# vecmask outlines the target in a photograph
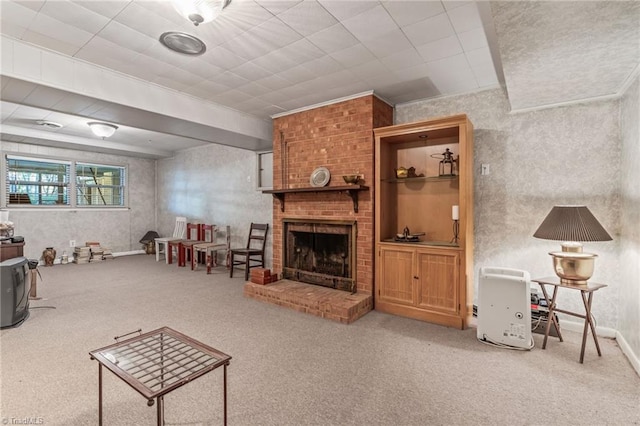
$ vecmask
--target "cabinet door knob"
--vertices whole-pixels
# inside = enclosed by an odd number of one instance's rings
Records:
[[[417,276],[412,277],[415,279],[419,279],[419,277]]]

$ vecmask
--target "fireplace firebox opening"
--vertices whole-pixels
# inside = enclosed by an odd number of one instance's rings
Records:
[[[284,219],[283,270],[284,278],[356,293],[356,251],[357,221],[343,221],[308,219]]]

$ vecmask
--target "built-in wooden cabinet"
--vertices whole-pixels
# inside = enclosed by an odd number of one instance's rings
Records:
[[[375,237],[376,249],[374,301],[376,310],[459,328],[466,328],[472,313],[473,269],[473,184],[472,171],[473,127],[465,114],[374,129],[376,148]],[[405,230],[409,230],[409,238],[405,238]]]

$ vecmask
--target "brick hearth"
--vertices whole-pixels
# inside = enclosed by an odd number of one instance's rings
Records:
[[[313,315],[347,324],[351,323],[361,317],[372,309],[372,295],[361,293],[351,294],[345,291],[289,280],[281,280],[275,283],[264,285],[247,282],[244,287],[244,296],[275,304]]]

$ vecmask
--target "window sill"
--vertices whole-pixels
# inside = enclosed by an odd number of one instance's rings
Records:
[[[34,206],[30,207],[2,207],[3,210],[14,211],[30,212],[38,211],[42,212],[47,211],[68,211],[72,212],[85,211],[128,211],[131,209],[128,207],[67,207],[45,206]]]

